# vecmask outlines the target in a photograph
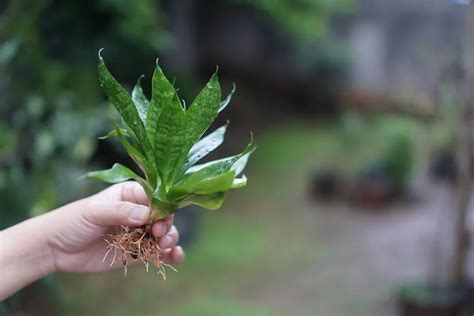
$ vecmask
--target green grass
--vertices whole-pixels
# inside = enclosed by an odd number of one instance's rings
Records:
[[[151,315],[156,310],[159,315],[186,315],[188,310],[196,310],[202,313],[197,315],[215,315],[219,311],[226,311],[230,315],[238,315],[242,313],[249,315],[262,315],[263,308],[254,303],[246,303],[244,298],[239,299],[240,287],[243,283],[239,276],[246,275],[253,280],[256,271],[252,268],[256,262],[261,262],[264,249],[269,246],[265,231],[255,223],[239,216],[237,211],[228,210],[214,214],[206,213],[202,219],[202,228],[196,244],[188,251],[186,262],[179,267],[179,272],[168,271],[168,280],[164,281],[157,275],[152,272],[146,273],[143,266],[138,265],[130,269],[128,276],[124,277],[122,271],[114,271],[103,274],[85,275],[63,275],[65,302],[65,311],[73,315],[96,313],[103,315],[128,315],[139,312],[144,315]],[[70,288],[71,283],[75,289]]]
[[[219,315],[234,316],[240,316],[244,315],[249,316],[259,316],[272,315],[265,308],[237,300],[214,297],[212,298],[198,298],[187,302],[181,306],[179,306],[169,314],[172,315],[182,315],[205,316]]]

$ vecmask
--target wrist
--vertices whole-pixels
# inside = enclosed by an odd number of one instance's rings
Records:
[[[43,228],[41,216],[39,216],[18,224],[0,232],[0,268],[2,271],[2,283],[0,287],[0,301],[29,284],[56,271],[55,270],[55,265],[47,239],[44,230],[47,226]]]
[[[42,215],[20,223],[5,230],[0,232],[1,255],[0,259],[3,264],[14,266],[23,269],[29,274],[35,274],[39,278],[55,272],[54,258],[52,256],[51,250],[49,246],[47,238],[48,234],[45,230],[49,228],[43,223],[43,217],[48,215]]]

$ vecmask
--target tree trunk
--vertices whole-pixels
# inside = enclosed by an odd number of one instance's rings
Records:
[[[461,111],[459,128],[457,158],[458,191],[456,208],[455,239],[452,277],[454,283],[463,283],[465,280],[465,267],[468,238],[466,228],[466,223],[472,187],[472,169],[473,145],[472,136],[474,109],[474,40],[473,36],[474,32],[474,4],[468,7],[466,28],[465,33],[464,70],[464,103]]]

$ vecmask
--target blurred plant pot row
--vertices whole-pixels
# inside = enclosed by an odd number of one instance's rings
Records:
[[[400,198],[409,191],[409,184],[411,176],[411,163],[401,162],[397,166],[398,162],[394,160],[390,165],[386,162],[383,160],[369,164],[355,176],[349,178],[336,168],[327,168],[320,170],[313,175],[310,186],[311,194],[315,199],[326,201],[336,199],[344,199],[356,204],[368,207],[375,207],[384,205],[398,198]],[[435,181],[441,181],[452,185],[456,185],[456,176],[457,170],[455,152],[452,150],[440,150],[431,156],[428,170],[430,178]]]
[[[474,284],[463,285],[459,284],[451,285],[436,285],[425,283],[411,283],[401,287],[398,294],[398,300],[399,312],[401,316],[453,316],[474,315]]]

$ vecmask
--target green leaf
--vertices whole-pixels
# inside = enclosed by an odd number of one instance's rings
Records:
[[[147,113],[146,130],[151,143],[153,146],[157,144],[155,139],[157,131],[157,124],[161,113],[164,107],[168,105],[181,106],[175,89],[171,83],[166,77],[157,62],[154,73],[152,79],[152,97],[150,105]]]
[[[133,140],[142,148],[144,153],[151,159],[154,159],[154,154],[146,134],[145,127],[142,122],[134,103],[131,97],[128,93],[116,80],[108,70],[103,59],[100,54],[99,50],[99,65],[98,63],[99,80],[102,87],[109,100],[114,106],[120,114],[125,124],[124,124]]]
[[[153,197],[151,199],[150,208],[152,212],[152,216],[154,216],[158,218],[163,218],[174,213],[178,208],[178,204],[174,203],[170,203]]]
[[[136,83],[132,92],[132,100],[138,112],[140,118],[144,125],[146,123],[147,111],[149,106],[149,102],[145,95],[141,86],[141,79],[145,76],[143,75],[138,78],[138,79]]]
[[[184,178],[193,174],[199,174],[202,178],[206,178],[214,176],[214,175],[233,170],[237,176],[243,168],[248,160],[248,158],[256,149],[256,148],[251,141],[246,147],[242,153],[237,155],[214,161],[199,165],[196,165],[188,169],[183,177]]]
[[[104,182],[111,183],[117,183],[125,181],[132,179],[136,180],[140,178],[138,175],[128,168],[120,164],[116,163],[109,169],[105,170],[88,172],[87,176]]]
[[[182,177],[175,186],[170,189],[168,197],[171,199],[180,199],[184,194],[188,193],[210,194],[216,192],[226,192],[234,186],[236,188],[244,186],[246,183],[246,178],[242,176],[242,179],[234,179],[237,174],[237,172],[242,170],[252,152],[256,149],[252,142],[250,143],[241,154],[215,161],[190,168],[186,174],[182,176]]]
[[[224,101],[221,102],[220,105],[218,112],[220,112],[224,110],[230,102],[236,90],[236,87],[234,83],[233,82],[233,87],[231,91]]]
[[[208,135],[200,140],[195,144],[193,146],[190,151],[186,160],[181,170],[181,173],[184,173],[188,168],[192,166],[197,162],[215,149],[223,143],[224,137],[228,124],[226,124]]]
[[[256,149],[256,147],[248,147],[248,151],[246,152],[245,150],[244,152],[235,162],[230,169],[230,170],[234,171],[236,175],[240,175],[243,171],[247,163],[250,156]]]
[[[247,179],[245,175],[244,175],[240,178],[234,178],[231,188],[233,189],[245,187],[247,183]]]
[[[140,140],[145,141],[145,129],[141,121],[137,110],[133,102],[131,97],[128,93],[116,80],[108,70],[103,59],[100,55],[100,50],[99,52],[99,65],[98,63],[99,80],[102,87],[109,100],[118,111],[125,122],[135,133]]]
[[[173,87],[173,95],[169,90],[167,101],[162,104],[163,109],[159,118],[155,140],[155,148],[157,152],[157,164],[160,169],[160,174],[167,189],[173,184],[185,160],[188,153],[193,145],[202,135],[213,121],[217,115],[221,96],[220,86],[218,81],[217,74],[214,74],[204,88],[195,99],[187,111],[183,109],[179,101]],[[167,80],[161,83],[171,85]]]
[[[215,193],[228,191],[232,186],[234,181],[235,175],[234,171],[229,171],[212,177],[206,178],[201,178],[199,174],[194,174],[190,176],[183,181],[179,185],[172,187],[168,194],[169,199],[174,200],[181,198],[187,194],[192,193],[202,195],[206,195]]]
[[[129,156],[135,160],[135,158],[141,163],[142,163],[146,162],[146,158],[140,150],[128,142],[128,141],[125,137],[123,133],[122,135],[121,129],[117,128],[116,127],[115,132],[118,137],[120,142],[126,151],[129,155]],[[135,162],[138,164],[137,160]]]
[[[187,193],[193,193],[201,195],[214,194],[212,193],[223,192],[228,191],[231,187],[233,183],[235,176],[234,172],[230,171],[219,175],[215,177],[206,179],[194,184],[190,183],[190,189]]]
[[[155,147],[157,154],[157,164],[160,169],[160,174],[167,190],[172,186],[185,160],[188,153],[195,142],[199,139],[216,117],[220,102],[221,93],[217,75],[218,74],[214,74],[204,88],[195,99],[189,109],[185,111],[180,103],[178,98],[173,97],[170,103],[171,90],[167,99],[161,106],[164,107],[158,120],[157,131],[155,135]],[[162,84],[171,84],[166,79]],[[173,87],[174,96],[176,95]]]
[[[162,182],[167,189],[170,187],[183,162],[183,148],[187,147],[188,138],[186,117],[185,112],[179,103],[171,102],[164,102],[162,105],[162,111],[159,117],[157,125],[155,141],[156,163]]]
[[[128,168],[120,164],[116,163],[109,169],[105,170],[88,172],[86,176],[108,183],[118,183],[133,179],[139,183],[143,188],[146,193],[148,198],[151,199],[153,194],[153,190],[146,180],[139,176],[134,172]]]
[[[115,129],[114,129],[107,134],[103,136],[99,137],[98,138],[98,139],[103,140],[107,139],[113,136],[117,136],[118,134],[117,130]],[[123,135],[128,136],[128,131],[125,129],[120,129],[120,131]]]
[[[217,73],[214,73],[207,84],[194,100],[187,111],[187,115],[189,127],[189,141],[193,143],[197,141],[206,131],[217,116],[221,101],[221,91]]]
[[[222,206],[225,194],[224,192],[221,192],[210,195],[190,195],[185,198],[179,202],[179,208],[181,208],[190,205],[197,205],[206,209],[212,210],[216,210]]]
[[[157,175],[156,170],[153,164],[149,162],[147,158],[140,152],[138,148],[134,147],[133,145],[129,143],[122,133],[120,129],[116,128],[116,133],[119,138],[120,142],[128,154],[140,168],[145,175],[146,179],[153,188],[157,182]]]
[[[243,171],[251,154],[255,149],[252,140],[241,154],[198,165],[196,163],[222,144],[227,127],[223,126],[203,137],[219,112],[228,106],[235,92],[235,84],[225,100],[221,100],[221,90],[217,74],[213,74],[205,86],[187,109],[184,100],[181,102],[174,87],[157,64],[152,79],[152,93],[150,102],[145,96],[141,84],[141,77],[137,80],[131,95],[116,81],[107,68],[99,52],[99,79],[106,95],[121,115],[123,129],[117,128],[106,135],[103,139],[116,135],[128,154],[144,173],[143,178],[117,163],[109,170],[89,173],[90,176],[111,182],[135,179],[143,186],[149,198],[153,219],[159,219],[173,213],[180,207],[193,204],[210,209],[217,209],[222,205],[225,192],[231,189],[246,186],[247,178],[243,175],[237,178]]]

